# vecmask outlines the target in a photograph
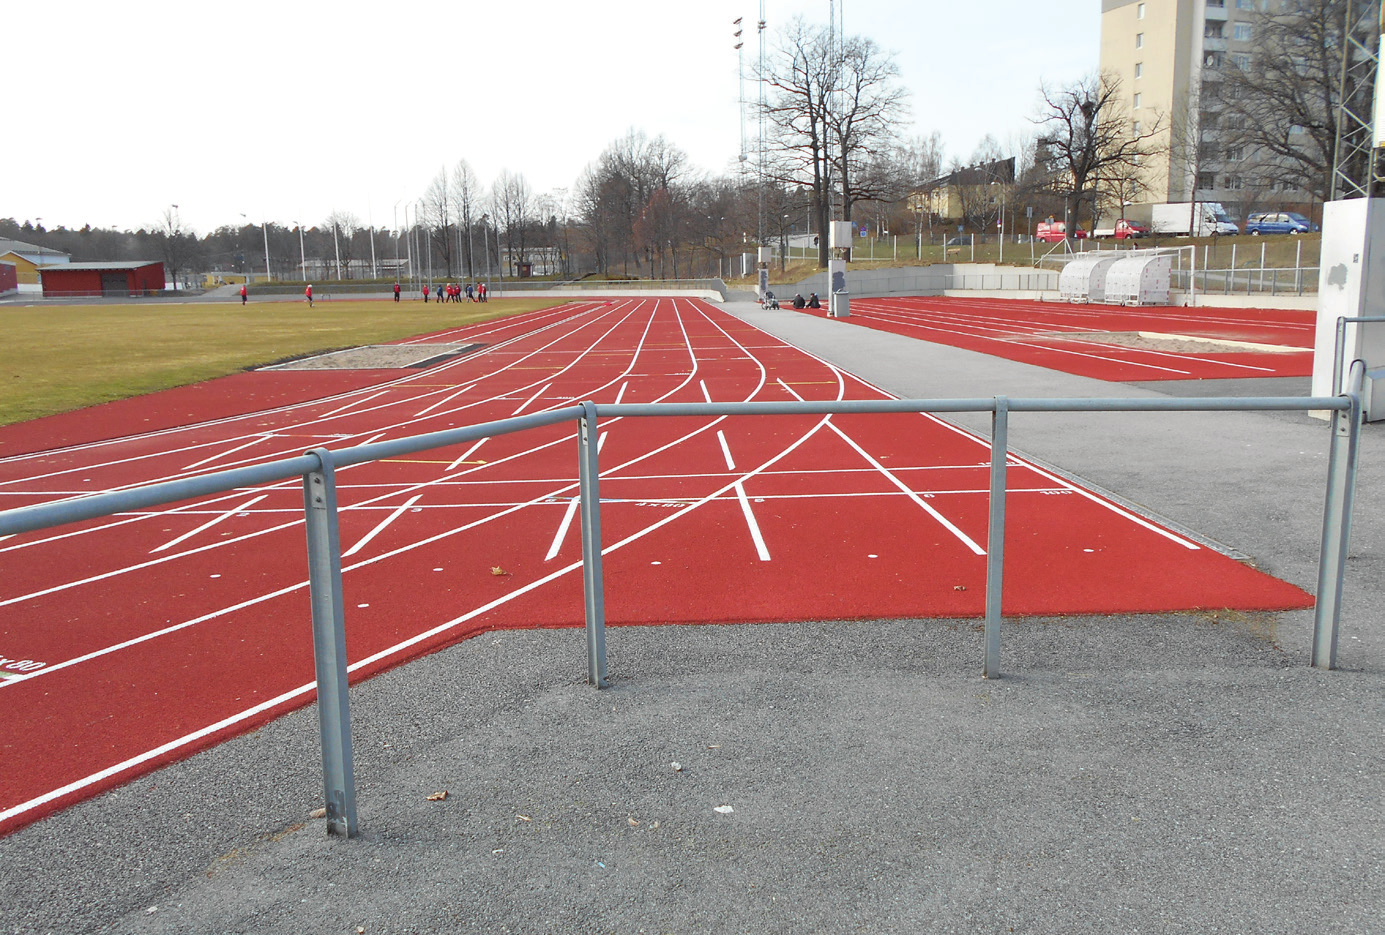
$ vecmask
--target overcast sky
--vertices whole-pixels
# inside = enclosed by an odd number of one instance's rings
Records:
[[[174,203],[184,224],[202,232],[241,221],[316,224],[338,208],[388,228],[438,171],[465,157],[487,185],[502,168],[524,173],[536,193],[568,188],[609,142],[632,128],[666,136],[707,173],[730,170],[741,145],[733,19],[746,18],[746,72],[755,61],[758,0],[641,0],[477,2],[473,0],[401,0],[372,4],[247,0],[234,4],[77,0],[63,4],[13,3],[5,14],[6,142],[0,146],[0,216],[58,226],[150,227]],[[1100,5],[1094,0],[840,0],[846,33],[868,36],[896,54],[914,111],[900,135],[941,131],[949,155],[966,159],[987,132],[1003,142],[1032,130],[1038,83],[1063,83],[1097,69]],[[829,0],[765,0],[770,40],[795,14],[825,25]]]

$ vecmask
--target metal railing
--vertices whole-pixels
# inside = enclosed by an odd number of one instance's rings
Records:
[[[1185,291],[1193,284],[1199,294],[1229,294],[1298,295],[1317,292],[1318,278],[1318,267],[1251,268],[1242,267],[1234,269],[1176,269],[1171,272],[1172,288]]]
[[[335,469],[577,420],[578,470],[588,682],[600,689],[607,681],[597,419],[626,417],[992,412],[991,460],[987,531],[983,677],[999,678],[1008,460],[1008,419],[1011,412],[1140,412],[1328,410],[1333,413],[1311,662],[1316,668],[1335,669],[1343,588],[1358,451],[1364,363],[1352,363],[1346,392],[1333,397],[1012,399],[1002,396],[987,399],[877,400],[656,404],[582,404],[551,411],[335,451],[318,447],[298,457],[186,479],[0,512],[0,537],[302,476],[303,484],[311,611],[328,833],[356,836],[358,828],[350,726],[341,561]]]

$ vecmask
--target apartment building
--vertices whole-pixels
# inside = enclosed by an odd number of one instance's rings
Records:
[[[1276,185],[1256,164],[1261,155],[1227,139],[1231,119],[1225,115],[1224,76],[1229,68],[1248,68],[1253,51],[1256,10],[1264,0],[1102,0],[1100,70],[1118,80],[1134,129],[1163,127],[1154,142],[1160,153],[1146,160],[1142,201],[1173,202],[1196,200],[1221,202],[1232,217],[1242,221],[1248,212],[1259,209],[1301,207],[1310,200],[1306,194]]]

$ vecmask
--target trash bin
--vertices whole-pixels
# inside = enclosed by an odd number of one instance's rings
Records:
[[[835,317],[841,318],[845,318],[849,317],[849,295],[847,291],[843,290],[833,294],[833,313]]]

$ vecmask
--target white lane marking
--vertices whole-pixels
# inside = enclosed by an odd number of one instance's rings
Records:
[[[620,404],[625,394],[629,384],[629,380],[622,382],[615,401],[615,404]],[[637,350],[636,356],[638,356],[638,348]]]
[[[580,503],[580,496],[574,496],[570,500],[562,520],[557,530],[548,552],[543,561],[549,561],[556,557],[567,534]]]
[[[734,486],[740,504],[760,561],[766,562],[772,560],[746,494],[742,483],[738,480]]]
[[[447,403],[474,388],[476,384],[474,383],[462,388],[416,413],[414,417],[418,418]]]
[[[1025,467],[1080,495],[1137,524],[1189,550],[1200,550],[1201,546],[1160,527],[1086,490],[1044,470],[1032,464],[1024,463]]]
[[[216,454],[183,468],[183,471],[191,471],[210,463],[255,445],[274,436],[272,435],[260,435],[243,444],[225,451]]]
[[[275,598],[307,587],[306,580],[163,629],[124,641],[1,683],[0,689],[74,665],[95,659]],[[570,483],[559,489],[536,497],[526,502],[385,553],[367,558],[343,569],[344,574],[435,543],[490,522],[497,521],[517,511],[551,499],[575,488],[576,483]],[[84,584],[117,576],[151,566],[301,525],[304,520],[298,519],[256,533],[195,548],[179,554],[111,571],[0,602],[1,607]],[[606,476],[654,457],[708,430],[727,417],[718,417],[711,422],[661,446],[602,472]],[[732,484],[727,484],[711,494],[603,551],[610,551],[634,541],[731,490]],[[700,366],[675,301],[675,313],[692,361],[693,370],[675,387],[654,401],[661,401],[679,391],[691,381]],[[798,447],[820,428],[820,423],[805,436],[751,473],[744,475],[744,479],[766,470]],[[505,457],[492,465],[518,459],[524,455],[569,442],[561,439],[537,446],[529,451]],[[746,398],[753,399],[763,388],[768,375],[764,365],[757,361],[759,379]],[[408,490],[392,492],[342,509],[362,508],[373,502],[398,496]],[[843,373],[824,361],[820,361],[835,375],[838,384],[837,399],[844,394]],[[742,346],[704,312],[703,316],[735,345]],[[581,564],[577,563],[534,584],[541,584]],[[436,482],[414,485],[413,490],[426,488]],[[510,593],[512,597],[527,592],[528,587]],[[598,448],[604,439],[598,438]]]
[[[552,386],[551,382],[544,386],[515,410],[512,415],[517,416],[523,412],[527,407],[533,403],[545,392]]]
[[[699,384],[703,395],[706,402],[710,403],[713,401],[704,380],[699,380]]]
[[[343,558],[356,554],[376,536],[395,521],[421,498],[423,494],[418,494],[394,510],[381,522],[348,550],[342,553]]]
[[[735,471],[735,464],[729,449],[727,441],[722,430],[717,430],[717,435],[728,470]]]
[[[468,449],[445,469],[443,473],[445,474],[455,470],[466,462],[468,458],[488,440],[489,436],[479,440]]]
[[[912,500],[952,533],[977,555],[985,555],[986,551],[950,521],[918,495],[907,485],[868,453],[834,424],[828,421],[827,426],[851,446],[871,465]],[[788,392],[800,401],[804,398],[781,380],[776,381]]]
[[[351,409],[384,395],[386,394],[382,391],[363,398],[358,400],[354,400],[346,405],[316,417],[319,421],[333,416]]]
[[[900,489],[913,501],[932,516],[959,539],[973,552],[978,555],[985,555],[986,551],[922,498],[917,495],[912,489],[862,448],[834,424],[829,422],[828,427],[835,432],[893,484]]]
[[[290,413],[326,402],[332,402],[347,398],[362,391],[350,391],[352,392],[259,412],[170,429],[138,436],[132,436],[79,446],[4,459],[0,459],[0,463],[46,457],[57,453],[99,448],[134,440],[171,435],[191,429],[231,423],[254,418],[262,418],[267,415]],[[167,449],[99,463],[64,469],[47,473],[0,481],[0,487],[80,472],[87,472],[101,468],[114,466],[206,448],[237,440],[245,436],[229,439],[220,439],[214,442],[201,442],[184,446],[176,449]],[[532,357],[571,337],[589,325],[590,321],[576,326],[576,330],[565,334],[542,346],[500,367],[487,376],[495,376],[517,366]],[[581,318],[582,314],[575,314],[570,317],[508,340],[480,353],[488,353],[533,336]],[[327,416],[310,416],[305,421],[277,427],[275,431],[281,434],[313,426]],[[420,378],[421,374],[415,374],[398,380],[376,385],[391,388]],[[181,472],[156,478],[148,478],[131,486],[143,486],[162,480],[169,480],[180,476]],[[480,406],[499,397],[491,397],[471,403],[449,412],[459,412]],[[604,334],[587,350],[578,355],[577,360],[582,358],[606,336],[630,316],[629,314]],[[450,363],[441,365],[429,372],[430,378],[442,370],[453,368],[454,364]],[[375,412],[401,404],[398,402],[391,402],[373,408],[368,412]],[[384,427],[386,429],[408,427],[414,420],[408,420]],[[597,320],[614,313],[613,311],[604,311],[597,316]],[[357,400],[342,409],[358,405],[366,400]],[[459,358],[458,364],[475,358]],[[576,359],[573,364],[569,364],[563,371],[575,365]],[[353,435],[333,437],[349,438]],[[629,303],[621,303],[622,309]],[[115,486],[113,490],[124,489]],[[378,392],[375,396],[384,395]]]
[[[251,499],[240,506],[224,512],[198,527],[151,550],[149,554],[154,554],[173,547],[198,534],[249,508],[260,501],[267,499],[267,495],[261,495]]]

